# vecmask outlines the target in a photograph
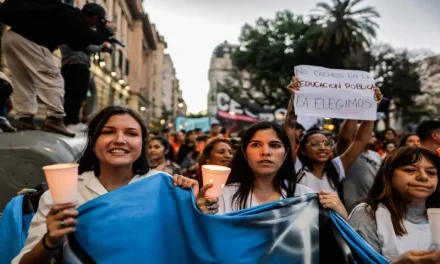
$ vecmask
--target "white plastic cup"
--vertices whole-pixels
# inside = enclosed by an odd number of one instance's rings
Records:
[[[202,167],[202,171],[203,181],[204,185],[211,183],[213,184],[213,187],[209,188],[206,193],[206,196],[216,198],[220,196],[229,176],[231,169],[227,167],[223,166],[213,165],[203,165]]]
[[[59,204],[75,202],[77,201],[77,197],[78,175],[78,168],[79,164],[73,163],[65,163],[61,164],[50,165],[43,168],[48,185],[54,204]]]
[[[432,235],[432,239],[433,243],[439,246],[440,246],[440,208],[429,208],[427,211],[430,227]]]

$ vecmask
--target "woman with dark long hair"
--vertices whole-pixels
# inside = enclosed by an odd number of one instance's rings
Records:
[[[415,250],[429,251],[432,243],[430,229],[427,216],[427,208],[440,208],[440,190],[438,182],[440,167],[440,158],[434,153],[424,149],[413,147],[403,147],[395,150],[387,156],[381,166],[371,190],[364,202],[355,207],[349,218],[350,225],[377,251],[390,260],[394,259],[408,251]]]
[[[161,136],[156,136],[149,140],[148,145],[148,154],[150,161],[156,170],[165,172],[171,175],[180,174],[181,170],[180,166],[175,163],[166,157],[170,149],[171,144],[168,140]]]
[[[41,197],[37,213],[32,220],[25,246],[20,253],[11,263],[50,263],[53,258],[59,260],[63,263],[68,263],[75,258],[67,251],[63,252],[63,246],[67,235],[75,232],[77,224],[76,216],[78,215],[77,207],[93,199],[131,183],[155,174],[159,171],[150,170],[146,154],[147,136],[147,130],[140,116],[134,111],[128,108],[119,106],[109,106],[96,115],[89,125],[87,135],[87,145],[78,160],[79,166],[78,187],[78,198],[76,203],[54,204],[49,191],[45,192]],[[198,186],[197,182],[182,176],[177,175],[173,177],[174,184],[186,188]]]
[[[296,183],[296,178],[289,139],[283,128],[279,125],[274,123],[264,121],[256,123],[246,130],[242,137],[242,146],[235,154],[231,164],[231,172],[226,185],[219,199],[205,199],[203,192],[212,185],[209,184],[203,187],[197,201],[200,210],[206,213],[217,213],[217,210],[221,214],[248,208],[282,199],[314,192],[313,190],[305,186]],[[319,197],[321,203],[326,208],[331,208],[346,218],[347,213],[339,198],[328,193],[321,193]]]
[[[335,158],[331,157],[332,152],[335,142],[329,139],[320,131],[312,131],[307,133],[301,138],[299,148],[295,162],[295,167],[298,174],[297,182],[309,187],[317,192],[324,190],[336,193],[341,190],[341,181],[345,178],[345,174],[358,157],[365,149],[368,144],[372,134],[374,125],[374,121],[363,121],[360,126],[351,144],[343,154]],[[288,133],[291,144],[294,145],[296,136],[295,130],[296,124],[296,115],[293,108],[293,103],[294,93],[300,89],[300,83],[297,77],[293,77],[292,82],[289,84],[288,88],[291,93],[292,97],[291,101],[288,106],[286,132]],[[375,94],[375,101],[380,102],[382,98],[380,91],[376,87]]]

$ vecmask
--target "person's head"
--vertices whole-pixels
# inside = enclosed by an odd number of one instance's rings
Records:
[[[159,162],[160,161],[165,159],[166,161],[166,156],[170,148],[170,144],[168,140],[161,136],[154,136],[148,143],[148,157],[153,161]]]
[[[188,131],[187,133],[186,131],[185,138],[185,144],[189,144],[193,145],[195,143],[196,137],[196,133],[195,135],[194,131]]]
[[[106,12],[104,8],[100,5],[96,3],[88,3],[83,6],[82,11],[85,16],[86,22],[89,27],[92,27],[103,26],[107,23],[106,16]]]
[[[397,135],[394,129],[390,128],[388,128],[384,130],[384,140],[387,141],[394,141]]]
[[[296,141],[297,145],[299,143],[302,136],[305,130],[305,129],[301,124],[297,123],[296,125],[295,132],[296,133],[295,136]]]
[[[175,132],[174,137],[174,142],[179,143],[184,143],[185,137],[183,132],[179,131],[177,132]]]
[[[422,144],[429,141],[432,145],[433,144],[437,145],[434,147],[436,147],[440,146],[440,121],[432,120],[428,120],[430,121],[425,121],[420,124],[417,128],[416,133],[419,137]]]
[[[200,167],[205,164],[214,165],[229,166],[233,153],[232,146],[229,140],[221,138],[215,138],[207,142],[206,146],[203,150],[198,162]]]
[[[161,135],[161,136],[167,139],[170,137],[170,130],[168,128],[164,128],[163,130],[162,128]]]
[[[79,166],[79,173],[93,170],[96,176],[99,177],[102,166],[117,168],[125,167],[130,168],[134,175],[138,174],[142,175],[147,173],[149,169],[146,153],[147,129],[143,123],[142,118],[133,110],[129,108],[121,106],[110,106],[105,108],[94,117],[88,125],[87,136],[87,145],[78,160]]]
[[[196,128],[195,127],[194,132],[196,135],[197,136],[203,135],[203,133],[202,129],[198,128]]]
[[[316,130],[305,133],[302,138],[299,145],[298,158],[304,166],[303,168],[313,172],[314,165],[324,164],[324,169],[323,173],[326,173],[330,183],[334,188],[339,189],[340,185],[339,176],[335,166],[331,160],[332,149],[335,143],[334,140],[329,140],[321,131]]]
[[[403,224],[407,206],[412,204],[419,205],[426,205],[427,208],[436,207],[440,207],[440,191],[438,183],[438,174],[440,170],[440,158],[432,152],[421,148],[411,147],[402,147],[391,153],[384,160],[378,172],[372,187],[365,201],[375,212],[379,204],[383,204],[390,211],[395,233],[400,236],[407,234]]]
[[[239,189],[233,197],[233,206],[238,209],[245,208],[248,196],[254,185],[254,178],[259,177],[261,178],[272,179],[274,189],[280,192],[286,191],[288,197],[294,196],[293,195],[296,184],[296,176],[288,137],[283,128],[278,124],[265,121],[254,124],[248,128],[241,138],[242,145],[235,155],[231,163],[231,173],[226,184],[236,183],[240,184]]]
[[[366,148],[367,149],[373,149],[378,140],[377,139],[376,134],[373,130],[372,135],[370,139]]]
[[[308,157],[312,163],[324,163],[330,159],[331,151],[332,153],[332,148],[335,142],[333,140],[329,140],[324,134],[319,131],[312,131],[304,134],[300,142],[298,156],[304,157]]]
[[[414,134],[407,134],[402,138],[400,142],[399,147],[411,146],[412,147],[418,147],[420,144],[420,139],[418,135]]]
[[[212,136],[216,136],[220,134],[221,127],[220,124],[216,123],[213,123],[211,126],[211,134]]]
[[[154,137],[157,136],[157,133],[150,131],[148,133],[148,140],[150,140]]]
[[[382,148],[385,153],[390,153],[396,149],[397,147],[396,143],[392,142],[386,142],[384,143]]]
[[[202,153],[206,145],[209,138],[210,137],[205,135],[201,135],[196,137],[195,150],[196,152],[201,153]]]

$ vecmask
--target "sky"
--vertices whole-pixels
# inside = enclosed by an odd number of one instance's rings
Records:
[[[230,43],[237,44],[242,26],[246,23],[253,25],[258,17],[274,18],[276,12],[287,9],[296,14],[308,15],[318,2],[332,2],[328,0],[186,0],[144,0],[144,10],[149,16],[150,22],[155,24],[161,35],[165,37],[168,47],[165,52],[171,55],[183,93],[183,97],[187,104],[189,112],[194,113],[207,109],[207,95],[209,88],[208,73],[211,56],[215,47],[226,40]],[[440,0],[364,0],[363,5],[374,6],[381,16],[377,21],[380,26],[375,42],[387,43],[397,48],[420,49],[427,49],[440,54]]]

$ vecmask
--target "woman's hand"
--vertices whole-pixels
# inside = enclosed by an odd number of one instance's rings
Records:
[[[331,209],[335,211],[336,212],[347,221],[348,219],[348,214],[346,210],[337,193],[335,193],[327,191],[321,191],[319,194],[319,200],[322,206],[326,209]]]
[[[440,263],[440,250],[438,251],[409,251],[405,253],[396,259],[391,262],[393,264],[436,264]]]
[[[45,237],[44,237],[46,245],[53,248],[61,246],[65,241],[66,235],[72,233],[76,231],[77,220],[75,219],[78,215],[78,211],[74,208],[77,206],[73,203],[69,203],[65,204],[58,204],[53,206],[49,212],[46,218],[47,232]]]
[[[175,174],[173,177],[173,184],[174,186],[178,186],[186,189],[193,188],[194,195],[197,196],[199,192],[199,186],[198,181],[189,178],[184,176]]]
[[[295,92],[300,90],[300,82],[298,78],[299,77],[293,76],[291,81],[287,87],[288,90],[291,95],[292,96],[293,96]]]
[[[381,92],[379,88],[375,87],[374,88],[374,100],[376,101],[377,105],[379,105],[383,98],[383,94]]]
[[[203,186],[197,196],[197,200],[196,203],[199,210],[206,214],[214,214],[218,213],[218,203],[219,199],[217,198],[206,197],[206,191],[213,186],[212,182]]]

